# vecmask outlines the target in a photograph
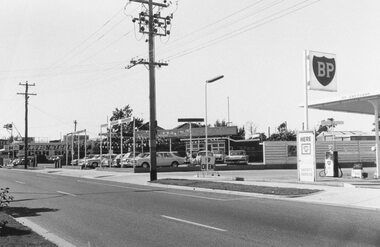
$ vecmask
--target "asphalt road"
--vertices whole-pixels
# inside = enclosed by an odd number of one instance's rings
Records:
[[[380,215],[378,211],[334,207],[279,200],[245,197],[241,196],[155,188],[128,184],[42,174],[4,169],[0,169],[0,187],[10,187],[15,200],[10,206],[21,209],[22,215],[77,246],[276,246],[380,246]]]

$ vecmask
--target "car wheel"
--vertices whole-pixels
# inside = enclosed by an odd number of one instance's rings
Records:
[[[177,161],[173,161],[175,162],[172,162],[171,167],[176,168],[174,167],[178,167],[179,163]]]
[[[149,164],[145,162],[142,164],[143,169],[144,168],[149,168]]]
[[[92,163],[93,168],[94,167],[98,167],[98,163],[97,162],[93,162],[95,163]]]

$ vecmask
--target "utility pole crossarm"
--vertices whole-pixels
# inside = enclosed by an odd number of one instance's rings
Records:
[[[163,7],[167,7],[170,5],[160,3],[152,2],[151,4],[154,6]],[[150,4],[150,1],[142,0],[130,0],[131,2],[135,2],[145,4]]]
[[[149,61],[148,61],[144,59],[140,59],[136,60],[132,59],[130,62],[130,65],[126,66],[125,69],[129,69],[137,65],[141,65],[140,64],[144,65],[148,65],[150,64]],[[168,63],[166,62],[154,62],[153,65],[156,66],[160,67],[163,66],[168,66]]]

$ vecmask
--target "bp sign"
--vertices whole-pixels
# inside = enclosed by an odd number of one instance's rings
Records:
[[[336,55],[334,54],[325,53],[310,51],[308,57],[309,71],[310,89],[312,90],[333,91],[333,92],[337,91],[336,67]]]

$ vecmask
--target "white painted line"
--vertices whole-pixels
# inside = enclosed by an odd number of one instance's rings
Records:
[[[21,184],[25,184],[25,182],[17,181],[14,182]]]
[[[228,230],[223,229],[210,226],[194,222],[181,219],[168,216],[164,215],[161,215],[161,217],[176,221],[177,221],[189,224],[202,227],[215,230],[225,232]]]
[[[57,191],[58,193],[68,195],[75,197],[77,196],[77,195],[70,193],[61,191]]]

